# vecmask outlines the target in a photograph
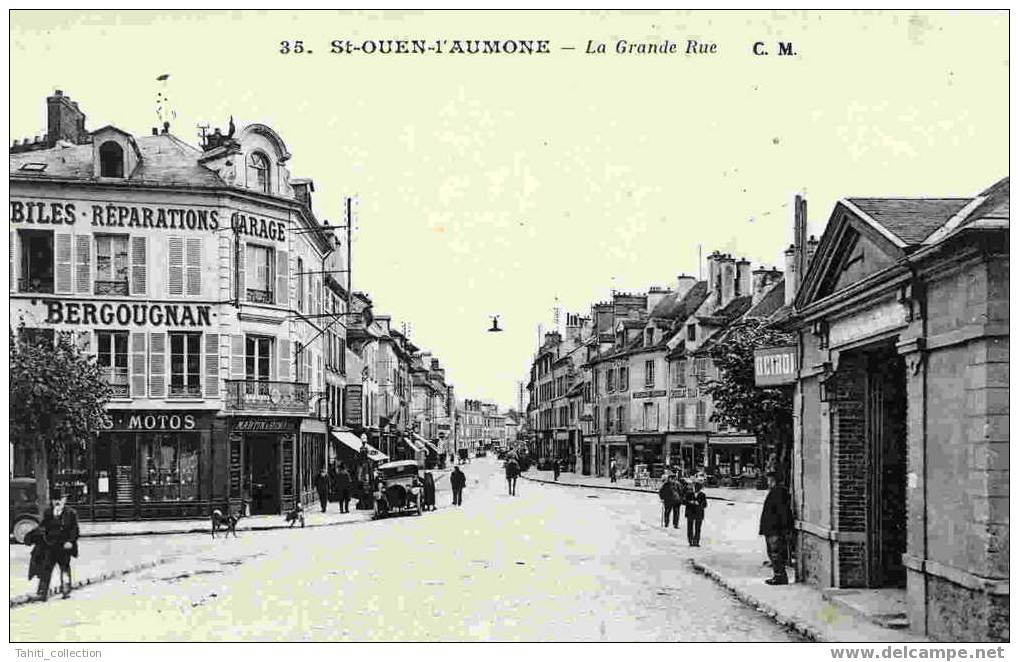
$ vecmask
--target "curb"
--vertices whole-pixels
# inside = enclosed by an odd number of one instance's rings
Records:
[[[694,570],[708,577],[731,593],[741,602],[753,608],[767,616],[778,624],[802,636],[812,642],[821,643],[828,643],[827,639],[820,631],[797,619],[783,615],[774,608],[759,600],[730,582],[718,571],[692,558],[688,560]]]
[[[140,571],[150,569],[177,560],[173,558],[166,558],[155,561],[138,564],[124,569],[102,573],[96,576],[73,582],[71,586],[72,590],[79,589]],[[30,603],[40,601],[36,593],[29,593],[10,598],[10,608],[20,607]],[[60,585],[56,587],[50,587],[48,594],[52,598],[60,593]]]
[[[654,491],[637,488],[620,487],[595,485],[589,485],[556,481],[538,478],[531,478],[522,473],[520,476],[532,482],[571,487],[621,491],[656,495],[658,494]],[[705,493],[707,499],[732,503],[736,503],[755,504],[757,502],[736,501],[716,496],[710,496]]]
[[[102,538],[148,536],[195,534],[210,534],[210,528],[207,526],[200,528],[179,529],[160,531],[111,532],[81,533],[78,538]],[[269,524],[271,525],[254,526],[243,528],[238,527],[237,532],[252,532],[296,528],[303,528],[298,525],[292,527],[288,524]],[[342,521],[308,524],[304,528],[318,528],[345,525],[371,521],[370,516],[369,518]]]

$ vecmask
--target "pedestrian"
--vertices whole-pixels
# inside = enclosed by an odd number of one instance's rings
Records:
[[[552,463],[553,476],[555,481],[558,481],[559,476],[561,472],[561,467],[559,459],[554,459]]]
[[[786,568],[788,552],[788,537],[793,529],[793,516],[788,490],[780,483],[776,472],[772,471],[767,473],[769,489],[763,505],[760,519],[759,534],[764,535],[773,576],[764,582],[770,585],[785,585],[789,583]]]
[[[327,508],[329,488],[329,480],[326,468],[322,468],[320,472],[314,481],[314,485],[319,498],[322,513],[326,512]]]
[[[39,579],[37,595],[42,602],[48,599],[51,577],[54,566],[59,566],[60,578],[60,590],[63,598],[67,599],[70,595],[72,582],[71,567],[71,557],[78,557],[78,544],[79,530],[77,512],[66,504],[66,498],[58,487],[50,490],[50,504],[45,511],[39,527],[32,531],[26,538],[26,542],[34,544],[30,559],[28,576],[30,580],[37,575]]]
[[[688,493],[686,504],[686,512],[688,544],[694,547],[699,547],[701,530],[705,510],[707,506],[707,499],[702,490],[702,483],[699,481],[695,481],[693,487],[693,491]]]
[[[663,505],[663,511],[662,526],[667,528],[671,516],[673,528],[679,529],[680,510],[683,501],[679,486],[676,482],[674,476],[669,475],[658,492]]]
[[[508,488],[508,494],[515,497],[515,490],[517,481],[520,471],[519,463],[515,457],[511,455],[505,464],[505,472]]]
[[[609,470],[610,482],[615,483],[617,479],[617,464],[614,458],[610,463]]]
[[[425,510],[436,510],[435,500],[436,494],[434,478],[431,472],[426,472],[424,475],[423,486],[423,506]]]
[[[335,461],[330,463],[328,471],[329,485],[329,501],[337,501],[339,497],[338,493],[337,476],[337,467]]]
[[[450,476],[450,482],[453,494],[453,505],[458,506],[462,506],[462,494],[466,484],[466,476],[457,465]]]
[[[337,472],[336,485],[341,513],[349,513],[349,505],[351,498],[351,485],[352,481],[351,477],[343,463],[341,463]]]

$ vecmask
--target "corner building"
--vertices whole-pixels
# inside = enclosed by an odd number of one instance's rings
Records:
[[[278,513],[312,496],[312,479],[325,462],[325,426],[316,413],[326,411],[322,329],[331,319],[323,313],[322,276],[324,261],[337,244],[311,211],[311,181],[291,179],[286,166],[291,157],[282,139],[267,125],[252,124],[208,137],[199,150],[162,129],[140,137],[111,126],[87,133],[83,111],[59,91],[47,99],[48,131],[44,139],[13,145],[10,155],[10,324],[40,341],[51,341],[59,334],[69,334],[98,361],[115,393],[109,407],[109,427],[89,440],[61,449],[51,461],[52,480],[66,489],[82,518],[101,520],[194,517],[226,505],[253,513]],[[16,476],[31,473],[31,458],[20,448],[14,461]]]

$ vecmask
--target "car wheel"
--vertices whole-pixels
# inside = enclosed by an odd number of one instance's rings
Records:
[[[28,518],[23,518],[15,523],[13,529],[13,533],[15,540],[18,544],[25,544],[25,540],[29,533],[39,527],[38,524],[35,520]]]

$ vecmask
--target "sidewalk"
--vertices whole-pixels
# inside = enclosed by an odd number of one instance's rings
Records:
[[[692,567],[733,593],[736,598],[805,637],[818,642],[924,642],[929,640],[905,630],[884,628],[827,600],[819,589],[806,583],[795,583],[785,586],[769,586],[763,581],[772,575],[770,569],[762,564],[766,557],[763,540],[757,533],[759,513],[766,491],[719,488],[704,488],[710,499],[721,501],[725,508],[721,511],[709,509],[702,538],[702,548],[683,548]],[[633,486],[632,479],[622,479],[613,484],[606,478],[561,473],[558,482],[553,481],[551,472],[531,469],[521,475],[529,481],[560,485],[569,488],[579,487],[644,493],[657,499],[656,489]],[[790,580],[795,582],[795,570],[789,569]],[[639,501],[642,508],[649,508],[642,497]]]
[[[614,484],[606,477],[587,476],[577,473],[561,473],[558,481],[554,481],[552,471],[541,471],[533,468],[521,474],[523,478],[539,482],[545,482],[576,487],[591,487],[633,492],[640,492],[657,494],[658,487],[635,487],[632,478],[619,479]],[[763,504],[767,491],[752,489],[718,488],[704,487],[704,491],[708,498],[739,503],[746,503]]]

